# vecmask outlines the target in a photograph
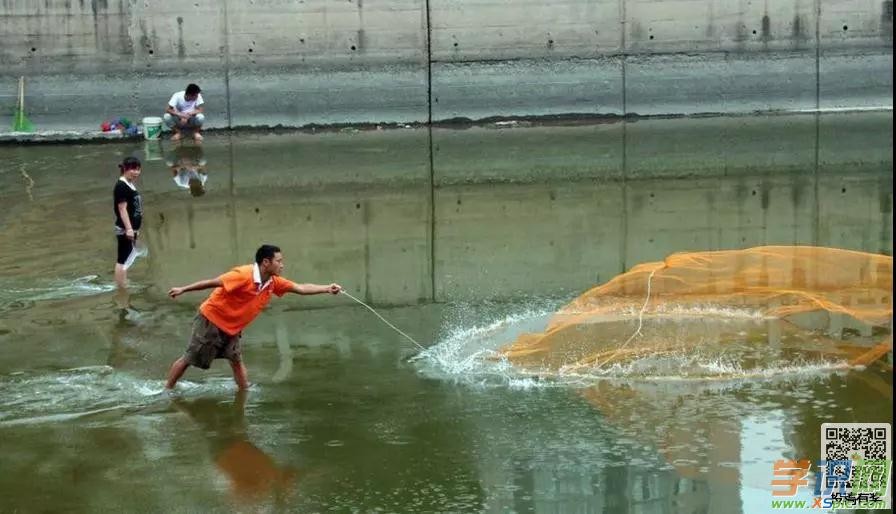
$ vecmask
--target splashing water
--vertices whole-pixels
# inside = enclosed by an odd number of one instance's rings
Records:
[[[0,388],[5,392],[0,398],[0,426],[59,422],[117,410],[130,411],[140,410],[160,401],[167,401],[168,397],[161,379],[148,380],[135,377],[105,365],[100,365],[41,372],[19,372],[0,377]],[[206,394],[233,390],[232,380],[221,378],[213,379],[201,384],[184,381],[179,382],[176,394]]]
[[[548,385],[539,377],[527,376],[519,371],[497,351],[503,344],[525,331],[542,328],[554,310],[549,307],[530,307],[519,313],[504,316],[480,326],[469,327],[461,325],[450,328],[441,341],[416,355],[411,360],[422,365],[421,372],[436,377],[462,381],[467,383],[483,385],[498,383],[514,388],[526,389]]]
[[[516,366],[499,350],[522,333],[541,330],[554,312],[544,309],[530,309],[482,324],[453,327],[441,341],[411,359],[423,365],[421,372],[437,377],[478,385],[498,385],[515,388],[586,386],[600,380],[695,381],[735,381],[749,379],[772,379],[821,374],[849,368],[848,359],[836,354],[807,355],[800,350],[810,341],[816,345],[824,337],[815,331],[802,329],[786,322],[769,318],[754,310],[701,306],[688,309],[680,308],[661,313],[655,313],[643,320],[644,337],[657,339],[666,350],[602,367],[573,365],[576,361],[575,351],[556,351],[554,362]],[[615,317],[605,322],[617,324],[614,328],[622,341],[636,329],[634,315]],[[676,339],[700,337],[703,346],[695,352],[692,344],[677,344]],[[777,347],[768,346],[770,332],[776,332],[781,341]],[[589,329],[588,337],[610,337],[600,329]]]
[[[114,283],[99,283],[97,275],[88,275],[69,280],[57,279],[44,283],[29,283],[27,287],[14,284],[10,285],[0,284],[0,308],[18,305],[26,305],[41,301],[58,300],[79,297],[91,296],[114,291],[116,287]]]

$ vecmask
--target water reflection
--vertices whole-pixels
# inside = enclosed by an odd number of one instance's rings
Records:
[[[202,146],[179,141],[174,147],[166,163],[170,169],[174,183],[180,188],[188,190],[192,196],[197,197],[204,195],[206,191],[206,184],[208,177],[207,165]]]
[[[348,133],[209,135],[199,156],[186,147],[171,147],[167,164],[158,145],[147,145],[141,192],[145,195],[147,260],[129,276],[140,312],[118,324],[108,266],[108,186],[118,177],[114,165],[135,149],[128,144],[0,148],[0,379],[8,393],[4,419],[23,422],[2,427],[0,492],[11,510],[228,511],[227,501],[285,510],[508,512],[756,512],[749,495],[768,492],[774,456],[815,458],[821,421],[891,421],[892,368],[741,381],[724,387],[611,382],[588,388],[466,383],[422,374],[407,358],[417,351],[360,307],[301,298],[273,307],[246,333],[247,355],[257,364],[260,386],[246,418],[245,399],[219,400],[233,388],[228,369],[213,370],[171,407],[155,398],[171,356],[187,339],[184,323],[195,307],[165,300],[167,288],[250,259],[261,239],[279,244],[292,258],[289,273],[305,282],[333,277],[416,339],[432,344],[509,316],[554,311],[564,300],[633,266],[677,251],[807,243],[883,253],[892,253],[892,113],[741,119],[656,120],[577,127],[450,130],[415,130]],[[200,198],[190,198],[171,167],[200,172],[203,158],[214,163],[214,177]],[[824,330],[865,344],[877,335],[832,317]],[[786,331],[768,326],[769,343],[780,346]],[[313,481],[306,472],[324,467],[327,479]],[[124,481],[120,488],[108,488],[110,475]],[[89,414],[46,421],[47,415]]]
[[[892,421],[892,415],[875,411],[874,407],[855,403],[857,397],[892,399],[892,382],[884,369],[869,373],[857,371],[837,374],[711,384],[676,382],[657,383],[604,381],[578,392],[601,416],[594,420],[583,410],[568,412],[570,406],[554,401],[549,415],[566,421],[566,426],[554,426],[542,416],[532,416],[528,409],[512,408],[525,421],[519,428],[497,429],[501,422],[513,423],[512,418],[500,419],[497,425],[483,421],[479,432],[491,431],[499,439],[497,451],[480,452],[483,488],[491,493],[484,512],[645,512],[649,513],[702,512],[751,513],[771,510],[773,463],[781,459],[820,459],[820,426],[821,422]],[[799,499],[809,498],[812,481],[802,492]],[[529,405],[539,401],[530,394]],[[517,433],[525,427],[529,436]]]
[[[245,415],[248,391],[237,391],[233,402],[223,402],[215,398],[203,398],[192,400],[177,398],[171,402],[176,409],[185,414],[196,424],[206,442],[216,469],[226,479],[229,493],[234,502],[245,504],[273,503],[281,506],[294,496],[296,484],[300,474],[298,470],[286,465],[281,465],[251,441]]]
[[[658,260],[673,252],[739,248],[775,244],[809,244],[888,254],[892,252],[892,113],[850,113],[820,116],[774,116],[740,119],[655,120],[587,126],[432,131],[432,147],[425,131],[390,131],[313,134],[249,134],[238,138],[210,136],[200,148],[186,143],[168,149],[168,162],[148,161],[142,178],[147,214],[146,238],[152,255],[145,280],[162,290],[208,268],[226,268],[246,259],[263,238],[298,256],[296,275],[333,275],[368,303],[405,305],[428,301],[473,301],[564,294],[600,283],[640,262]],[[111,165],[107,154],[63,147],[40,149],[2,147],[0,155],[0,197],[16,220],[4,233],[0,272],[13,271],[33,244],[30,229],[52,216],[63,231],[43,253],[56,269],[93,250],[89,240],[108,219],[95,203],[105,185],[93,170]],[[22,167],[33,182],[31,203],[22,187]],[[65,161],[69,173],[48,177],[45,170]],[[209,189],[207,160],[216,163],[215,188]],[[202,202],[182,202],[184,188],[202,196]]]

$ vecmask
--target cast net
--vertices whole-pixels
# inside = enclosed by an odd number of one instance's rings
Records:
[[[892,256],[811,246],[768,246],[741,250],[673,254],[662,261],[641,264],[598,287],[587,291],[553,315],[543,333],[525,333],[499,351],[513,366],[538,373],[603,373],[622,370],[628,375],[665,373],[700,375],[771,373],[784,367],[814,362],[865,365],[880,358],[892,349]]]

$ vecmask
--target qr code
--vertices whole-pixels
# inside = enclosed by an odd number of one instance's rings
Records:
[[[820,496],[836,500],[838,508],[859,508],[872,505],[878,506],[877,501],[883,501],[889,508],[889,492],[891,460],[891,427],[889,423],[824,423],[821,427],[821,460],[816,491]]]
[[[824,460],[885,460],[890,458],[890,424],[880,424],[844,423],[840,424],[826,423],[822,425],[822,453]]]

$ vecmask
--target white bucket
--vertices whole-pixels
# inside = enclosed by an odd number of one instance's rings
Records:
[[[143,127],[143,132],[146,140],[158,140],[161,136],[162,124],[163,120],[159,117],[146,117],[142,119]]]

